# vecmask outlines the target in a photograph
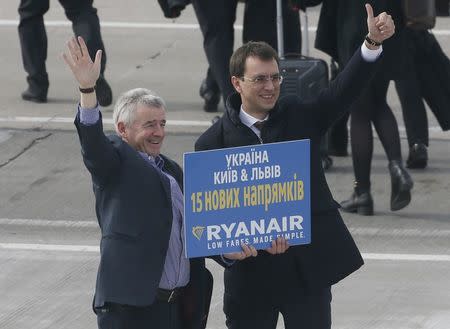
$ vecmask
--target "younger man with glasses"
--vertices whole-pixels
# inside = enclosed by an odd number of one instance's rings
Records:
[[[339,205],[333,199],[326,182],[320,159],[320,141],[332,123],[345,113],[354,100],[359,96],[375,72],[381,50],[381,42],[394,35],[394,24],[390,16],[384,13],[374,17],[371,5],[366,5],[368,32],[366,40],[343,71],[314,101],[306,103],[296,96],[287,96],[279,99],[282,78],[279,73],[279,59],[274,49],[264,42],[250,42],[237,49],[230,59],[231,81],[236,92],[228,98],[225,114],[197,140],[195,147],[197,151],[303,139],[311,139],[311,184],[312,244],[287,248],[286,241],[277,241],[276,253],[261,251],[254,257],[249,257],[226,264],[224,279],[225,284],[224,308],[228,329],[244,328],[275,329],[279,313],[283,315],[286,328],[327,329],[331,327],[331,286],[359,268],[364,262],[337,209]]]

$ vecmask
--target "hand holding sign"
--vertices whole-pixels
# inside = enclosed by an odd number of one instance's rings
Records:
[[[242,244],[242,251],[240,252],[230,253],[224,254],[224,257],[231,260],[242,260],[249,257],[256,257],[257,255],[257,250],[251,245]]]
[[[243,244],[242,247],[243,251],[239,252],[224,254],[224,257],[231,260],[243,260],[249,257],[257,257],[257,250],[251,245],[247,245]],[[285,238],[278,237],[276,240],[273,240],[270,248],[266,248],[265,251],[273,255],[285,253],[289,247],[289,245]]]
[[[286,252],[289,247],[289,245],[285,238],[279,237],[275,240],[273,240],[270,248],[269,248],[264,249],[269,253],[273,255],[278,254],[282,254],[282,253]]]

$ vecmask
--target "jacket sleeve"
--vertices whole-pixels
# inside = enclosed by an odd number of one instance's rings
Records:
[[[362,57],[360,48],[359,48],[352,57],[350,61],[330,84],[328,88],[322,90],[316,100],[310,103],[313,118],[315,125],[319,128],[322,135],[325,134],[329,127],[340,117],[349,110],[350,106],[357,100],[367,87],[370,81],[378,69],[382,55],[374,62],[367,62]]]
[[[102,118],[100,113],[100,118],[96,124],[88,126],[81,124],[79,114],[76,115],[75,122],[81,146],[81,151],[84,164],[92,176],[93,183],[100,186],[104,186],[112,175],[119,170],[120,164],[120,156],[110,140],[106,137],[103,131]]]

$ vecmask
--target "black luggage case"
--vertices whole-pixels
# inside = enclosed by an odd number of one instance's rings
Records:
[[[283,77],[283,81],[281,85],[280,93],[280,97],[289,94],[294,94],[298,96],[304,101],[308,101],[316,97],[322,89],[328,87],[329,83],[328,65],[324,60],[303,56],[300,54],[284,54],[284,45],[283,22],[281,6],[281,0],[277,0],[277,30],[278,52],[280,59],[280,73]],[[328,169],[332,164],[332,159],[328,156],[327,145],[327,136],[324,136],[321,142],[321,152],[322,162],[324,169]],[[304,31],[303,38],[306,50],[305,54],[309,54],[308,25],[308,18],[305,10],[303,29]]]
[[[296,55],[291,56],[289,55],[280,60],[280,72],[283,77],[280,94],[282,95],[289,94],[296,94],[303,100],[307,101],[317,96],[320,91],[328,86],[329,81],[328,76],[328,68],[327,64],[324,60]]]

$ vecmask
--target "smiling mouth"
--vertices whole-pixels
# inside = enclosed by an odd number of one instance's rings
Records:
[[[268,100],[273,99],[274,95],[261,95],[262,98]]]

